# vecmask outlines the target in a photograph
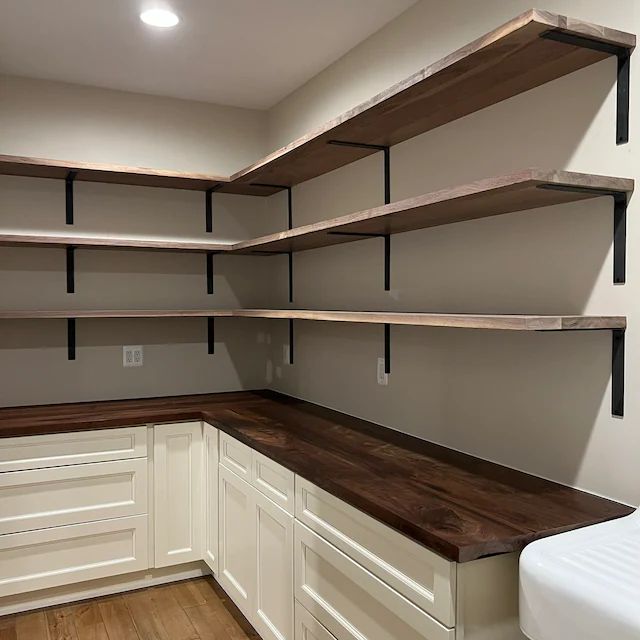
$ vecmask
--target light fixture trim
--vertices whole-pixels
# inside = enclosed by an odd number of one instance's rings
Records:
[[[140,15],[140,19],[147,25],[160,28],[171,28],[176,26],[180,21],[178,15],[171,11],[166,9],[150,9],[143,11]]]

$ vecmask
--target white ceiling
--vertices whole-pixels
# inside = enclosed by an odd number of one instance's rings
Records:
[[[0,73],[39,78],[253,108],[269,108],[413,4],[417,0],[3,0],[0,4]],[[171,8],[181,17],[180,26],[169,30],[159,30],[144,25],[139,19],[140,10],[157,7]]]

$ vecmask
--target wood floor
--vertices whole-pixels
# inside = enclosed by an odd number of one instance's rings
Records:
[[[0,617],[0,640],[259,640],[259,636],[212,578],[206,577],[81,602],[32,612]]]

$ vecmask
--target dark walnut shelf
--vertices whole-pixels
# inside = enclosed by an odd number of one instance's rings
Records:
[[[348,503],[452,561],[465,562],[489,555],[519,551],[527,544],[542,537],[628,515],[633,511],[630,507],[462,453],[339,412],[271,392],[235,392],[218,394],[0,409],[0,437],[40,434],[203,419]]]
[[[539,169],[529,169],[511,174],[482,180],[459,186],[444,189],[389,204],[250,240],[233,245],[233,252],[247,253],[300,251],[360,240],[366,237],[399,233],[470,220],[616,194],[629,195],[634,189],[634,180],[563,171],[547,171]]]
[[[539,315],[441,314],[437,313],[358,311],[249,309],[192,309],[188,310],[60,310],[4,311],[0,312],[0,319],[64,319],[97,318],[148,318],[231,317],[321,321],[369,324],[381,324],[497,330],[526,331],[612,330],[626,328],[626,318],[622,316]]]
[[[629,179],[555,170],[528,169],[510,174],[481,180],[459,186],[447,188],[378,207],[238,243],[228,244],[178,241],[48,235],[0,234],[0,246],[27,246],[58,247],[73,246],[81,248],[104,249],[112,248],[188,252],[224,252],[246,254],[264,254],[306,250],[358,240],[371,236],[393,234],[458,222],[611,195],[631,195],[635,182]]]
[[[66,179],[72,171],[74,181],[80,181],[169,188],[187,190],[205,191],[212,188],[216,189],[230,181],[228,177],[215,176],[174,171],[168,171],[113,164],[74,162],[28,157],[0,155],[0,174],[31,177],[58,179]]]
[[[212,189],[241,194],[268,195],[326,173],[376,152],[372,149],[329,144],[336,141],[381,146],[391,146],[617,54],[631,51],[637,42],[634,35],[548,12],[532,9],[452,53],[420,70],[409,77],[230,177],[214,176],[104,164],[78,163],[13,156],[0,156],[0,173],[27,176],[64,179],[72,172],[77,172],[75,179],[80,180],[206,191]],[[592,48],[594,43],[604,49]]]
[[[636,42],[635,35],[540,10],[532,9],[421,70],[311,132],[306,134],[231,177],[231,185],[221,190],[238,190],[240,184],[257,194],[268,195],[278,190],[251,187],[252,183],[292,186],[326,173],[376,152],[372,149],[340,146],[329,143],[336,141],[392,146],[484,108],[615,55],[614,50],[631,52]],[[578,41],[562,42],[546,37],[550,33],[579,37]],[[583,38],[610,46],[607,51],[597,50],[586,45]]]

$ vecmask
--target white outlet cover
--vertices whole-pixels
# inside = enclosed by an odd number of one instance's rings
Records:
[[[123,346],[123,367],[139,367],[143,366],[143,346],[139,345],[133,346]]]

